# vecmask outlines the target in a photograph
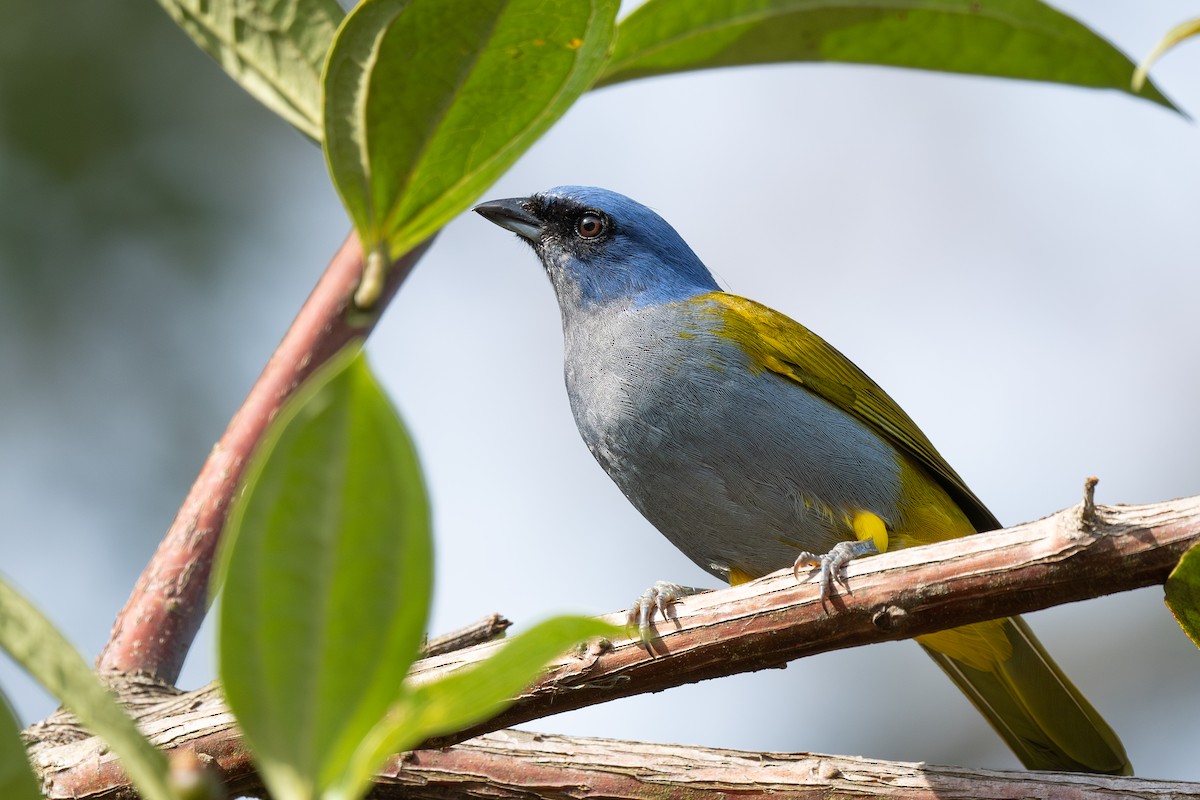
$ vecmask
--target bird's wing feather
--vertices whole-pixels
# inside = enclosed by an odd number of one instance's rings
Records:
[[[790,379],[859,419],[920,465],[958,504],[977,530],[989,530],[1001,527],[998,521],[939,453],[908,415],[873,381],[847,358],[821,338],[787,316],[751,300],[722,292],[712,292],[696,298],[696,302],[711,302],[723,318],[726,336],[739,342],[762,368]]]

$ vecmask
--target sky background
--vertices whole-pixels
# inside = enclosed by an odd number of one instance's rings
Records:
[[[729,290],[765,302],[822,334],[901,403],[999,519],[1012,525],[1077,503],[1085,476],[1099,475],[1098,501],[1143,503],[1200,493],[1200,313],[1200,129],[1179,116],[1119,93],[857,66],[783,65],[687,74],[621,85],[586,96],[484,198],[517,196],[564,183],[606,185],[653,207],[673,224]],[[200,465],[349,226],[317,149],[245,95],[150,2],[123,4],[8,4],[0,15],[0,573],[19,585],[92,659]],[[416,436],[433,498],[438,552],[433,633],[500,611],[521,626],[557,612],[613,612],[657,579],[717,587],[632,510],[578,440],[562,384],[560,322],[551,289],[528,247],[471,213],[448,225],[394,302],[369,345],[370,358]],[[808,751],[999,768],[1019,766],[1000,740],[915,645],[903,642],[861,648],[536,721],[534,730],[757,750]],[[1200,655],[1173,623],[1157,587],[1029,615],[1041,640],[1121,735],[1140,776],[1200,780]],[[1196,2],[1055,2],[1137,59],[1175,23],[1200,14]],[[1153,71],[1162,90],[1191,115],[1200,115],[1200,42],[1170,53]],[[8,661],[0,658],[0,685],[28,723],[55,705]],[[205,627],[180,680],[191,689],[215,677],[211,628]]]

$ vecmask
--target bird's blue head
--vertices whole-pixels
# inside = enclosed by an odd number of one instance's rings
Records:
[[[684,300],[719,288],[706,267],[678,234],[666,221],[653,211],[623,195],[598,187],[562,186],[527,197],[492,201],[480,204],[474,210],[492,222],[520,235],[532,245],[548,273],[563,310],[589,309],[614,303],[635,308]]]

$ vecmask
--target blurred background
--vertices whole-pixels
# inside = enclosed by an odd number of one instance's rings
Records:
[[[1200,313],[1200,130],[1179,115],[1114,92],[850,66],[787,65],[689,74],[622,85],[587,96],[486,196],[510,197],[568,182],[607,185],[652,206],[670,220],[730,290],[769,303],[826,337],[892,393],[1002,521],[1025,522],[1078,502],[1084,477],[1098,475],[1100,502],[1147,502],[1200,493]],[[248,97],[151,3],[6,4],[0,21],[0,572],[26,591],[92,659],[198,469],[349,226],[317,149]],[[629,507],[577,438],[562,385],[560,321],[551,291],[532,253],[514,237],[468,213],[449,226],[403,288],[369,346],[373,362],[415,433],[434,500],[438,549],[434,633],[501,611],[522,626],[552,613],[616,611],[656,579],[716,587]],[[914,644],[894,643],[810,658],[777,670],[713,681],[542,720],[536,730],[759,750],[810,751],[1001,768],[1019,766],[997,737]],[[1035,614],[1029,618],[1052,654],[1119,731],[1140,776],[1200,780],[1200,660],[1153,588]],[[1138,59],[1175,23],[1200,14],[1193,1],[1061,0],[1055,3]],[[1200,114],[1200,41],[1170,53],[1151,73],[1168,96],[1192,115]],[[55,704],[3,658],[0,684],[27,723],[48,714]],[[204,629],[180,682],[189,689],[214,678],[212,631]]]

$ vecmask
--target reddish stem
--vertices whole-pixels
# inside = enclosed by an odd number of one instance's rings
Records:
[[[351,340],[369,335],[381,312],[431,242],[427,241],[392,265],[383,294],[369,314],[352,309],[349,302],[363,272],[363,252],[357,236],[351,233],[334,257],[218,443],[214,446],[171,526],[116,619],[107,645],[96,660],[97,671],[146,672],[165,682],[174,683],[207,610],[208,584],[216,548],[226,520],[229,505],[245,466],[273,416],[301,382]]]

